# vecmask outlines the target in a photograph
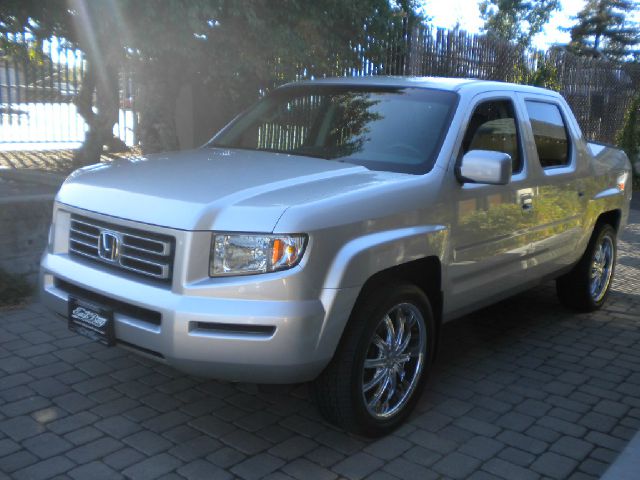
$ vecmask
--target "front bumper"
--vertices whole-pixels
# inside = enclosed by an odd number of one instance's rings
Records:
[[[103,299],[114,311],[116,341],[122,346],[191,374],[227,380],[261,383],[292,383],[311,380],[317,376],[330,360],[357,293],[356,289],[328,290],[314,300],[278,300],[225,298],[190,295],[187,289],[178,294],[168,288],[147,284],[80,262],[66,255],[45,253],[41,263],[42,303],[66,319],[69,296],[82,297],[88,295]],[[223,330],[219,326],[232,327]]]

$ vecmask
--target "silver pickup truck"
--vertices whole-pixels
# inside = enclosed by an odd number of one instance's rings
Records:
[[[370,435],[384,434],[399,425],[415,405],[433,362],[442,323],[553,278],[562,304],[584,312],[599,308],[607,297],[615,266],[617,235],[627,222],[631,194],[630,163],[622,151],[586,141],[565,101],[557,93],[533,87],[464,79],[368,77],[301,82],[280,87],[230,123],[202,148],[90,166],[72,173],[56,196],[49,244],[42,261],[43,301],[68,322],[69,328],[109,345],[115,344],[189,373],[233,381],[290,383],[314,380],[311,390],[324,417],[345,428]]]

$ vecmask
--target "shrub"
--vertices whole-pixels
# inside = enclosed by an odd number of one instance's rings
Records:
[[[624,150],[632,163],[634,175],[633,184],[635,189],[640,189],[640,99],[640,92],[632,101],[630,106],[625,115],[624,125],[618,136],[618,146]]]
[[[32,285],[26,280],[25,276],[21,275],[12,274],[0,268],[0,307],[19,304],[31,294],[33,290]]]

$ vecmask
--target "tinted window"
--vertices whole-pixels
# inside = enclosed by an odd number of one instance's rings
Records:
[[[437,155],[458,97],[453,92],[413,88],[368,88],[322,85],[309,85],[276,90],[215,137],[209,146],[268,151],[309,156],[358,164],[374,170],[385,170],[409,173],[423,173],[430,170]]]
[[[462,145],[463,153],[473,150],[484,150],[497,151],[509,154],[512,159],[512,171],[516,173],[522,171],[522,163],[521,148],[516,125],[515,113],[512,102],[508,100],[482,102],[477,106],[469,122]]]
[[[536,148],[540,162],[543,168],[565,166],[570,163],[568,135],[566,127],[558,106],[553,104],[533,101],[527,101],[526,105],[535,141]]]

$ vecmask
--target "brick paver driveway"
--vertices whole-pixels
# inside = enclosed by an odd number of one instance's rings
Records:
[[[326,479],[337,478],[472,478],[477,479],[598,478],[640,427],[640,212],[636,210],[621,243],[616,283],[607,308],[594,314],[576,315],[561,308],[549,284],[445,326],[441,356],[417,410],[408,423],[390,437],[373,441],[344,434],[321,421],[304,388],[259,390],[255,385],[231,384],[193,378],[115,348],[105,348],[68,332],[63,322],[33,304],[20,309],[0,311],[0,477],[35,479],[52,477],[96,480],[100,478],[274,478]]]

